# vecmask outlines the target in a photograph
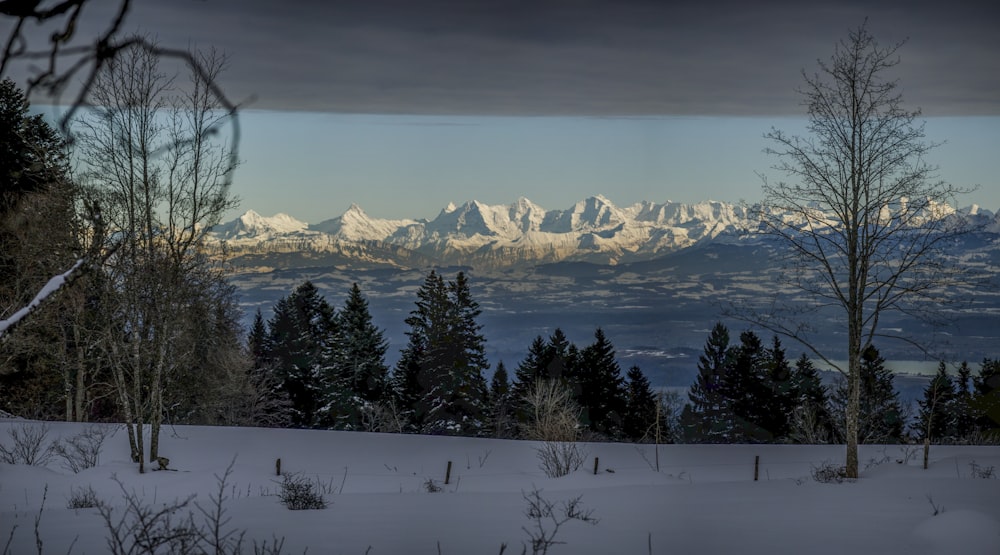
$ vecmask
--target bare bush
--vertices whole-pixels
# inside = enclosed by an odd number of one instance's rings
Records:
[[[579,440],[579,418],[580,410],[568,389],[556,380],[538,380],[529,391],[524,400],[529,410],[529,420],[523,428],[522,434],[525,439],[561,442],[571,442]]]
[[[70,496],[67,502],[67,508],[72,509],[83,509],[99,507],[102,505],[102,501],[98,498],[96,491],[90,486],[83,488],[72,488]]]
[[[577,443],[548,441],[535,449],[540,463],[540,467],[547,477],[553,478],[565,476],[579,469],[586,458],[586,451],[580,448]]]
[[[23,424],[8,429],[8,434],[12,440],[10,445],[0,444],[0,463],[39,466],[45,466],[51,461],[54,454],[53,445],[47,441],[48,425],[44,424]]]
[[[584,508],[581,502],[582,495],[561,504],[561,510],[557,510],[557,504],[541,496],[541,491],[537,488],[528,493],[521,493],[528,505],[525,515],[533,521],[531,527],[521,527],[530,538],[532,555],[545,555],[551,546],[566,543],[555,539],[561,527],[570,521],[575,520],[592,525],[598,524],[599,520],[593,516],[593,510]]]
[[[54,453],[63,459],[63,465],[74,473],[78,473],[84,469],[96,467],[99,462],[99,458],[104,441],[115,433],[116,429],[111,427],[96,425],[92,425],[79,434],[65,440],[53,444]]]
[[[995,466],[992,465],[988,466],[980,465],[974,460],[969,463],[970,469],[970,475],[975,478],[984,479],[993,479],[997,478]]]
[[[816,481],[822,483],[843,483],[848,477],[847,467],[833,464],[828,461],[825,461],[818,466],[813,466],[811,470],[812,478]]]
[[[283,474],[280,486],[279,499],[282,505],[291,510],[302,510],[325,509],[327,505],[326,501],[318,491],[317,485],[311,480],[301,474]]]

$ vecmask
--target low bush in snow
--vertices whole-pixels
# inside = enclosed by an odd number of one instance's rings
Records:
[[[319,493],[317,485],[310,479],[300,474],[283,474],[283,480],[280,485],[279,500],[289,510],[301,510],[324,509],[328,506],[323,496]]]
[[[0,463],[40,466],[45,466],[50,462],[55,452],[53,445],[47,441],[48,426],[44,424],[36,425],[23,424],[19,426],[9,428],[10,443],[0,443]]]

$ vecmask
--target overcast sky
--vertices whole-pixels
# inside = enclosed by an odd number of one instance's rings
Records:
[[[378,217],[432,217],[449,201],[511,202],[523,195],[549,208],[564,208],[588,195],[602,193],[623,206],[639,200],[752,200],[760,194],[757,174],[769,168],[761,135],[773,125],[793,132],[801,130],[804,110],[795,91],[818,58],[828,59],[836,42],[868,18],[870,29],[883,45],[907,39],[896,72],[908,107],[924,109],[930,140],[950,142],[935,154],[943,178],[963,186],[977,184],[983,188],[967,201],[1000,209],[1000,162],[1000,3],[951,1],[801,2],[586,0],[416,0],[137,0],[128,27],[152,35],[166,46],[213,45],[231,56],[222,84],[232,100],[245,103],[243,147],[236,188],[244,206],[266,214],[283,211],[312,222],[338,215],[354,202]],[[94,10],[83,26],[92,31],[101,14]]]

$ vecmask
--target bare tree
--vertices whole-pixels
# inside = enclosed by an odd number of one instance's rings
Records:
[[[846,462],[848,477],[858,477],[859,370],[862,351],[877,337],[892,337],[879,322],[890,311],[899,311],[940,325],[940,291],[962,279],[956,268],[948,266],[941,255],[959,234],[969,231],[967,220],[955,214],[952,204],[957,194],[968,192],[937,180],[935,167],[927,163],[923,157],[937,145],[925,141],[924,126],[916,121],[921,112],[904,110],[897,82],[885,76],[898,62],[897,52],[902,44],[882,48],[864,24],[837,45],[829,62],[820,61],[818,74],[803,74],[805,85],[800,91],[808,110],[808,137],[791,136],[774,129],[765,136],[775,145],[766,151],[779,159],[774,168],[789,179],[772,183],[765,176],[760,217],[765,231],[789,248],[792,268],[783,274],[787,282],[807,294],[813,303],[783,304],[776,301],[769,309],[736,307],[734,315],[799,341],[815,355],[847,376],[849,394],[846,412],[847,451]],[[846,370],[831,361],[845,355],[824,353],[817,344],[813,322],[826,315],[844,322],[847,329]]]
[[[228,186],[233,167],[228,144],[211,141],[210,131],[222,110],[212,95],[205,93],[206,77],[196,72],[187,88],[179,92],[174,77],[161,70],[158,57],[149,49],[133,45],[105,64],[90,90],[93,108],[79,120],[77,142],[83,166],[80,178],[104,207],[114,255],[106,258],[105,269],[113,290],[114,317],[108,322],[107,351],[134,458],[142,466],[144,448],[143,423],[150,424],[149,460],[158,458],[158,436],[164,412],[164,386],[171,374],[191,360],[194,343],[186,338],[194,329],[188,324],[195,315],[201,290],[213,283],[213,273],[200,248],[205,234],[234,203]],[[198,56],[211,80],[224,68],[225,58],[212,53]]]
[[[104,30],[92,38],[79,34],[81,15],[96,3],[90,0],[61,0],[50,2],[26,0],[1,0],[0,5],[0,24],[7,24],[8,32],[0,60],[0,78],[8,75],[14,64],[26,64],[29,72],[26,82],[27,94],[37,93],[46,96],[55,104],[62,104],[63,95],[71,89],[72,100],[58,122],[66,141],[72,145],[74,138],[69,128],[108,65],[116,61],[122,53],[138,49],[157,59],[166,58],[181,62],[200,83],[192,97],[200,96],[214,104],[213,113],[224,112],[231,132],[227,166],[233,167],[237,164],[240,130],[236,104],[229,100],[218,85],[215,78],[221,68],[204,65],[205,59],[190,51],[163,47],[143,36],[124,36],[132,0],[116,0]],[[31,302],[0,320],[0,342],[41,307],[81,275],[103,264],[117,249],[113,248],[88,250],[61,272],[51,277],[37,292]],[[104,226],[100,204],[88,204],[83,215],[93,237],[102,238]],[[194,144],[219,131],[217,117],[202,120],[214,122],[202,128],[202,135],[189,139]],[[219,185],[226,190],[231,183],[232,172],[228,172]]]

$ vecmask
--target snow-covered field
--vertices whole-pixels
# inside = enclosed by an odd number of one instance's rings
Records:
[[[582,468],[566,477],[548,479],[540,469],[533,442],[318,431],[178,426],[164,429],[160,453],[169,458],[171,471],[153,471],[141,476],[129,461],[124,429],[105,442],[99,465],[73,475],[56,457],[47,468],[0,464],[0,553],[10,537],[10,554],[36,553],[35,522],[46,486],[47,500],[38,525],[44,553],[92,554],[107,553],[106,532],[96,509],[66,509],[72,490],[90,486],[121,514],[122,492],[114,477],[130,492],[155,506],[193,495],[205,507],[227,467],[235,459],[225,492],[230,528],[246,529],[248,541],[285,537],[284,553],[339,554],[497,554],[506,542],[506,553],[520,553],[535,522],[527,516],[524,495],[538,488],[543,498],[559,503],[578,497],[599,521],[595,526],[573,520],[562,526],[550,553],[640,554],[647,553],[820,553],[852,554],[883,553],[1000,554],[1000,480],[973,477],[973,461],[981,470],[1000,466],[1000,447],[932,447],[929,470],[923,471],[919,454],[905,463],[902,446],[862,446],[862,479],[853,483],[818,483],[811,478],[811,470],[825,462],[842,463],[843,446],[711,445],[660,446],[658,473],[653,445],[584,444],[588,456]],[[322,483],[329,506],[322,510],[291,511],[279,504],[275,460],[281,458],[283,471],[302,474]],[[88,427],[84,424],[49,423],[48,440],[74,436]],[[10,446],[9,428],[25,425],[23,420],[0,420],[0,443]],[[759,481],[753,481],[755,455],[760,457]],[[427,482],[433,479],[442,491],[428,492]],[[449,484],[444,484],[448,461],[453,462]],[[599,458],[599,472],[594,474],[594,457]]]

